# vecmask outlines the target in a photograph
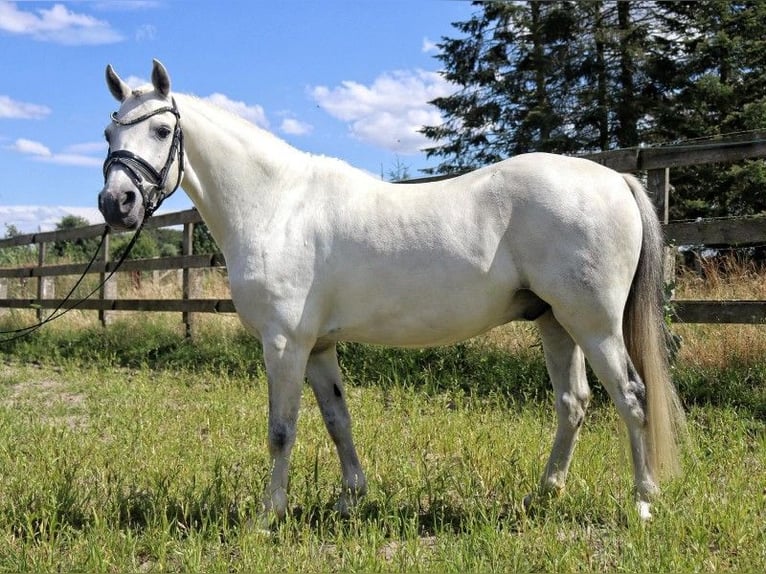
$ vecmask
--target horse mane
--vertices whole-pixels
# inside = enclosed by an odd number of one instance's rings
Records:
[[[269,130],[260,126],[245,118],[204,98],[191,94],[180,93],[176,95],[183,104],[191,104],[196,112],[220,128],[228,131],[237,137],[245,139],[250,144],[259,143],[269,149],[269,155],[278,154],[282,157],[301,159],[317,168],[338,171],[356,172],[375,179],[373,175],[338,158],[307,152],[293,146]],[[183,118],[183,105],[180,110]]]
[[[176,94],[176,97],[181,99],[186,103],[191,102],[195,110],[209,120],[213,122],[220,128],[229,129],[237,133],[250,131],[262,138],[267,138],[269,144],[273,144],[289,148],[298,153],[308,155],[304,152],[292,146],[268,130],[241,116],[217,104],[199,96],[191,94]],[[183,115],[183,108],[181,112]]]

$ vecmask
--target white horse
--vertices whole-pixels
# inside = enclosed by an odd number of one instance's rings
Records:
[[[310,382],[341,463],[343,488],[338,507],[344,514],[368,486],[355,449],[336,352],[338,340],[401,346],[443,345],[463,340],[513,320],[535,320],[540,330],[547,367],[555,393],[558,428],[541,483],[542,491],[557,492],[563,489],[575,443],[589,400],[585,358],[603,383],[628,429],[639,515],[647,520],[660,475],[677,469],[677,426],[683,416],[669,377],[662,327],[661,228],[646,192],[635,179],[587,160],[539,153],[522,155],[447,181],[407,185],[385,183],[342,162],[298,151],[265,131],[203,100],[171,92],[167,70],[155,59],[151,84],[132,91],[109,66],[105,72],[110,93],[122,104],[105,131],[110,148],[98,204],[109,226],[135,230],[180,183],[199,211],[226,258],[233,302],[244,325],[261,341],[268,378],[271,478],[263,499],[264,520],[284,517],[287,507],[288,470],[304,376]]]

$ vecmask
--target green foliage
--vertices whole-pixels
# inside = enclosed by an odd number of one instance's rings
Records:
[[[54,242],[51,250],[54,257],[61,258],[65,257],[75,261],[90,260],[98,247],[99,243],[99,238],[91,238],[87,239],[79,238],[74,240],[58,241]],[[89,226],[90,224],[85,218],[73,215],[66,215],[56,225],[56,231],[63,231]]]
[[[128,259],[141,259],[158,257],[160,254],[160,248],[155,237],[151,234],[142,232],[138,239],[133,246],[128,256]],[[114,260],[121,258],[132,238],[134,234],[122,234],[114,236],[111,245],[111,258]]]
[[[17,246],[0,249],[0,265],[10,267],[28,264],[35,262],[37,257],[36,249],[32,246],[28,245]],[[6,224],[6,229],[5,238],[12,238],[23,234],[12,224]]]
[[[50,325],[29,336],[1,344],[6,355],[25,362],[80,366],[102,364],[106,366],[139,369],[220,373],[230,377],[250,378],[259,377],[265,372],[259,343],[242,329],[224,330],[209,327],[193,339],[184,338],[179,327],[169,327],[165,319],[142,316],[140,323],[133,319],[118,321],[106,329],[96,326],[74,330]],[[552,395],[542,354],[537,346],[515,356],[487,343],[470,341],[450,346],[421,349],[400,349],[341,342],[338,349],[340,363],[346,380],[352,385],[390,390],[396,388],[414,389],[430,396],[445,394],[458,395],[505,404],[549,401]],[[720,372],[677,363],[672,368],[682,401],[688,405],[732,407],[766,422],[766,361],[753,364],[733,364]],[[589,374],[594,393],[593,404],[609,403],[609,398],[596,379]],[[0,330],[18,327],[12,319],[0,322]],[[678,344],[670,329],[667,334]]]
[[[176,229],[162,228],[143,230],[138,240],[131,250],[128,259],[137,259],[178,256],[181,252],[182,244],[182,232]],[[126,233],[113,236],[111,246],[111,256],[113,260],[120,257],[133,237],[133,233]]]
[[[484,398],[490,397],[505,402],[547,399],[550,391],[544,362],[539,354],[531,352],[525,356],[513,356],[491,346],[466,343],[445,347],[437,347],[422,349],[401,349],[346,343],[339,347],[339,360],[348,381],[358,385],[372,385],[385,388],[402,386],[415,388],[434,395],[449,392]]]
[[[432,101],[447,118],[443,125],[425,127],[422,133],[439,144],[427,150],[428,155],[447,158],[435,171],[445,173],[465,170],[529,151],[572,152],[638,144],[637,123],[641,115],[643,81],[636,69],[638,56],[644,49],[648,22],[637,20],[635,7],[632,12],[629,3],[519,2],[476,2],[480,9],[469,21],[453,24],[464,37],[443,39],[437,58],[443,62],[445,78],[460,86],[456,94]]]
[[[673,73],[667,80],[665,89],[674,95],[670,105],[658,111],[653,135],[660,140],[691,140],[739,132],[762,131],[741,137],[761,137],[766,129],[766,45],[762,31],[766,22],[766,2],[725,2],[719,0],[705,3],[663,3],[664,24],[673,35],[682,30],[682,41],[676,42],[674,62],[668,64]],[[757,214],[766,210],[766,172],[762,161],[750,161],[729,166],[712,164],[673,170],[673,183],[678,192],[671,206],[671,217],[680,218]]]
[[[209,370],[234,374],[241,377],[254,376],[263,370],[259,344],[242,330],[231,333],[215,332],[192,340],[183,337],[178,329],[169,328],[165,319],[155,319],[144,316],[139,325],[135,320],[117,321],[107,329],[97,326],[72,330],[59,331],[52,327],[45,328],[30,336],[3,343],[3,349],[23,361],[51,361],[57,363],[80,365],[104,363],[127,368],[167,369]]]
[[[158,246],[159,252],[159,256],[165,257],[175,256],[181,254],[182,234],[180,230],[169,228],[158,228],[149,230],[149,234],[153,236]]]
[[[761,137],[766,129],[766,0],[736,3],[719,0],[711,2],[657,2],[650,8],[642,2],[475,2],[478,11],[467,21],[453,24],[459,34],[439,44],[444,77],[459,86],[455,94],[434,100],[446,120],[441,125],[424,127],[423,133],[434,142],[427,155],[444,159],[432,172],[457,173],[528,151],[577,153],[640,145],[660,145],[745,132],[742,137]],[[670,211],[674,218],[752,214],[766,211],[766,177],[762,161],[733,166],[709,165],[673,170],[672,182],[676,190]]]
[[[6,232],[4,236],[6,238],[11,238],[16,237],[22,235],[21,231],[13,224],[5,223]]]
[[[220,250],[211,234],[207,226],[204,222],[195,224],[192,232],[193,236],[193,251],[195,254],[218,253]]]

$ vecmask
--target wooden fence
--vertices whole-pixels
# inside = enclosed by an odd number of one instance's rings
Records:
[[[0,268],[0,308],[37,309],[38,318],[61,306],[65,309],[76,305],[77,309],[98,311],[101,322],[107,323],[110,313],[122,311],[178,312],[182,314],[187,334],[192,334],[194,313],[235,313],[231,299],[197,298],[193,270],[226,267],[222,254],[193,254],[192,249],[193,226],[202,221],[195,209],[154,216],[145,224],[147,228],[183,226],[183,253],[178,256],[125,261],[118,272],[181,270],[182,280],[181,299],[129,299],[117,297],[116,275],[107,281],[96,296],[86,300],[71,300],[65,303],[52,292],[52,280],[58,276],[78,276],[84,272],[86,264],[46,264],[46,253],[53,242],[102,237],[105,225],[95,225],[71,230],[33,233],[0,240],[0,250],[20,246],[37,245],[38,265]],[[625,149],[588,155],[589,159],[624,172],[646,171],[648,188],[664,224],[666,238],[672,245],[715,246],[745,246],[766,243],[766,218],[729,218],[688,222],[668,222],[667,216],[670,190],[669,173],[670,168],[697,164],[729,162],[750,158],[766,157],[766,138],[742,142],[725,142],[700,145]],[[766,323],[766,301],[716,301],[674,300],[674,308],[679,321],[691,323]],[[13,280],[36,280],[37,292],[34,298],[8,298],[8,284]],[[103,280],[114,268],[115,262],[109,260],[109,244],[111,235],[107,235],[95,265],[90,270]],[[413,180],[404,183],[431,181],[444,178],[438,177]]]

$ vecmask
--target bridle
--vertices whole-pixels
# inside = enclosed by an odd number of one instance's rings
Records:
[[[173,105],[159,108],[133,119],[127,120],[120,119],[115,111],[111,115],[112,122],[121,126],[131,126],[142,122],[154,116],[164,113],[171,113],[176,117],[176,121],[171,144],[165,164],[159,171],[146,160],[126,149],[117,150],[109,152],[103,165],[103,172],[105,183],[109,170],[115,165],[119,165],[125,168],[130,178],[142,196],[144,208],[144,220],[153,214],[160,206],[163,201],[169,197],[177,190],[181,183],[184,171],[184,157],[183,134],[180,121],[180,116],[175,99],[171,99]],[[178,176],[175,184],[170,191],[166,192],[167,180],[170,169],[177,156],[179,160]]]
[[[112,122],[122,126],[129,126],[137,124],[159,114],[170,112],[177,118],[173,137],[166,162],[159,171],[144,159],[128,150],[118,150],[109,152],[103,166],[103,171],[105,182],[109,171],[115,164],[123,166],[142,196],[144,205],[144,216],[124,251],[106,276],[102,278],[98,286],[81,299],[72,300],[74,294],[102,252],[102,248],[110,231],[109,226],[105,226],[100,243],[80,277],[64,298],[46,318],[33,325],[4,331],[0,331],[0,335],[11,335],[5,338],[0,338],[0,343],[7,343],[29,335],[48,323],[61,317],[69,311],[78,307],[108,282],[121,266],[136,243],[147,219],[152,215],[166,198],[171,196],[179,187],[183,178],[184,166],[183,132],[180,123],[180,114],[173,98],[171,106],[162,107],[131,120],[121,120],[114,111],[111,115]],[[166,193],[167,178],[175,157],[179,158],[178,178],[170,193]]]

